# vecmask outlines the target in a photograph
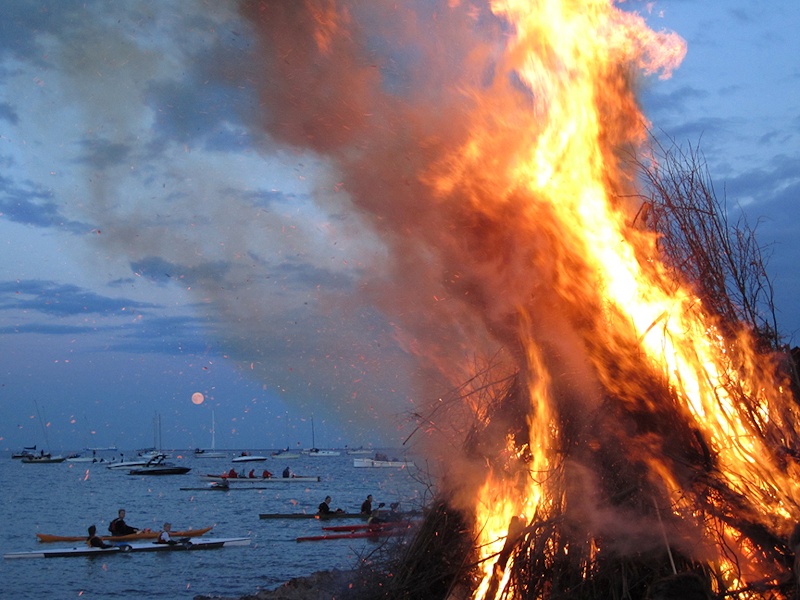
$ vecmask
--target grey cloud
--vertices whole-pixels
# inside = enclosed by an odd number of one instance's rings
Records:
[[[19,118],[18,114],[12,105],[6,102],[0,102],[0,119],[5,120],[14,125],[18,124]]]
[[[0,310],[22,310],[60,316],[95,314],[106,315],[120,315],[123,310],[139,310],[155,308],[159,305],[124,299],[110,298],[71,284],[64,284],[42,280],[0,281]]]
[[[690,86],[685,85],[668,93],[660,93],[652,89],[645,90],[642,95],[642,103],[646,113],[652,120],[661,120],[655,118],[662,116],[673,116],[684,117],[687,106],[690,102],[707,99],[709,95],[707,91]]]
[[[0,216],[14,222],[44,228],[58,228],[74,234],[85,234],[94,228],[89,224],[69,219],[62,214],[59,206],[53,199],[52,193],[34,185],[21,186],[6,178],[0,178]]]
[[[137,274],[162,285],[180,280],[184,285],[193,284],[203,281],[223,280],[229,269],[229,265],[221,261],[205,263],[192,267],[171,262],[159,257],[149,257],[131,263],[131,269]]]
[[[102,139],[93,138],[82,141],[84,152],[83,156],[79,161],[85,163],[96,169],[103,169],[123,164],[130,155],[130,149],[126,144],[116,143]]]

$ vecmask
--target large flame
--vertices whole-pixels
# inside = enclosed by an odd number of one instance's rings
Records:
[[[440,453],[454,505],[473,513],[484,574],[475,585],[477,598],[507,597],[517,539],[539,534],[538,553],[587,556],[580,564],[588,575],[594,558],[610,550],[637,552],[640,546],[674,548],[714,569],[717,581],[736,588],[778,572],[737,527],[736,512],[777,539],[800,517],[797,464],[784,458],[800,428],[800,420],[771,359],[758,353],[746,331],[733,338],[688,284],[680,284],[659,260],[655,236],[634,224],[638,187],[627,158],[642,151],[648,127],[636,101],[635,88],[643,74],[668,77],[685,56],[685,43],[675,34],[651,31],[639,15],[619,9],[612,0],[497,0],[491,3],[494,21],[468,3],[449,2],[447,13],[431,8],[432,36],[400,2],[338,3],[334,0],[306,0],[296,3],[255,2],[244,5],[272,58],[263,94],[270,134],[286,143],[312,149],[330,160],[351,203],[382,237],[387,249],[377,277],[365,277],[364,294],[391,315],[406,345],[438,387],[463,383],[475,368],[466,355],[503,356],[503,372],[517,372],[509,411],[492,413],[491,401],[463,394],[445,419],[441,403],[430,409],[429,432],[453,431],[447,451]],[[382,45],[373,41],[390,32],[418,44],[412,52],[422,68],[387,83],[376,66]],[[451,448],[474,417],[485,427],[479,450],[464,460]],[[599,498],[624,492],[620,486],[638,489],[636,511]],[[565,521],[563,544],[545,529]],[[451,49],[459,69],[440,70]],[[386,90],[407,80],[416,84],[401,92]],[[613,479],[617,462],[631,472]],[[475,31],[488,22],[491,32]]]
[[[619,165],[619,150],[642,143],[647,126],[635,103],[631,83],[636,68],[666,74],[681,61],[685,48],[679,37],[651,32],[638,16],[615,9],[611,0],[494,1],[493,10],[514,24],[514,34],[505,55],[507,73],[519,76],[517,93],[529,96],[530,112],[504,111],[502,94],[480,106],[468,143],[439,164],[430,180],[443,197],[460,188],[473,189],[474,210],[497,218],[512,205],[520,227],[536,241],[546,237],[549,255],[532,255],[532,272],[548,272],[549,281],[590,352],[591,361],[605,389],[632,409],[650,402],[638,384],[620,376],[650,369],[661,373],[680,404],[675,407],[706,440],[718,468],[732,490],[748,498],[766,526],[780,530],[785,519],[798,516],[798,473],[779,468],[775,447],[769,447],[757,426],[773,419],[772,407],[788,402],[746,340],[723,340],[712,318],[688,288],[674,286],[655,257],[653,238],[634,228],[619,197],[632,189]],[[485,598],[501,587],[503,566],[491,559],[501,555],[512,515],[547,517],[541,475],[556,464],[553,415],[559,412],[548,389],[547,369],[538,358],[543,351],[530,326],[530,312],[536,310],[536,301],[519,305],[518,336],[524,346],[530,382],[529,445],[532,454],[526,486],[517,485],[490,471],[477,499],[476,514],[486,574],[475,596]],[[685,489],[657,455],[642,457],[651,464],[651,478],[666,487],[676,512],[685,500]],[[749,414],[738,402],[739,394],[757,399],[758,415]],[[726,526],[711,521],[704,526],[713,533]],[[725,575],[727,558],[717,556],[719,571]]]

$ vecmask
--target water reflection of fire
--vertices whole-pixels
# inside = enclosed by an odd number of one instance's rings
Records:
[[[719,320],[688,285],[678,284],[658,257],[655,234],[633,225],[635,177],[622,158],[637,152],[645,141],[646,127],[633,91],[639,72],[668,74],[682,59],[685,48],[678,36],[650,31],[639,16],[616,9],[612,0],[524,0],[490,3],[493,13],[510,23],[507,47],[494,64],[491,84],[471,91],[462,119],[428,125],[431,111],[409,109],[376,91],[375,71],[356,55],[355,14],[332,1],[304,2],[314,19],[299,19],[287,5],[257,1],[248,9],[275,58],[274,75],[288,87],[265,91],[265,101],[274,108],[273,136],[332,156],[355,205],[374,220],[405,277],[418,277],[381,300],[405,325],[421,315],[439,315],[464,337],[459,342],[492,340],[478,350],[501,348],[502,365],[459,396],[465,411],[478,417],[462,464],[450,464],[445,479],[455,506],[473,515],[482,572],[475,584],[475,598],[550,597],[570,597],[570,590],[611,569],[635,568],[637,557],[667,550],[672,568],[699,567],[716,588],[754,599],[764,589],[784,589],[791,568],[784,537],[798,517],[798,466],[791,456],[799,425],[794,403],[772,359],[757,352],[747,333]],[[428,331],[436,319],[429,318],[416,327],[415,349],[454,382],[465,374],[443,358],[448,349]],[[383,128],[397,122],[430,129],[419,135],[398,132],[394,147]],[[325,91],[324,99],[304,95],[316,85]],[[435,264],[429,281],[422,264]],[[439,144],[449,134],[458,144]]]

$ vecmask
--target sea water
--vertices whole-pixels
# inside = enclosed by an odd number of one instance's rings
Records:
[[[321,535],[323,523],[315,519],[272,520],[259,518],[260,513],[313,513],[326,495],[332,496],[332,508],[356,513],[368,493],[374,496],[374,504],[400,502],[402,510],[420,509],[431,493],[423,476],[424,468],[354,468],[352,456],[316,457],[233,464],[230,459],[197,459],[191,451],[171,452],[170,462],[193,468],[187,475],[131,476],[124,470],[110,470],[102,463],[25,464],[10,458],[0,458],[0,552],[7,553],[80,545],[76,543],[40,544],[34,534],[83,535],[92,523],[103,535],[120,507],[126,509],[126,522],[135,527],[159,530],[164,521],[172,522],[173,531],[215,525],[204,537],[250,537],[250,546],[193,552],[174,552],[115,554],[92,557],[2,560],[0,565],[1,597],[13,600],[64,598],[190,599],[197,595],[238,596],[275,588],[290,579],[323,570],[353,568],[377,542],[361,539],[297,543],[297,537]],[[266,468],[278,476],[288,465],[296,474],[320,476],[320,483],[271,483],[267,489],[236,489],[229,491],[183,491],[180,487],[206,487],[200,475],[221,473],[232,468],[260,473]],[[270,455],[267,450],[255,454]]]

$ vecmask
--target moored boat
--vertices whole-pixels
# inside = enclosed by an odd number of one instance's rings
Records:
[[[267,460],[267,456],[255,455],[251,454],[247,452],[243,452],[241,455],[236,457],[231,460],[235,463],[252,462],[262,462]]]
[[[415,465],[413,461],[403,460],[381,460],[366,458],[353,458],[353,466],[357,468],[403,468],[414,467]]]
[[[227,458],[227,453],[218,451],[216,451],[215,422],[215,414],[212,410],[211,435],[211,449],[206,449],[196,448],[194,451],[195,458],[206,458],[208,459]]]
[[[311,457],[326,457],[341,456],[341,451],[312,448],[307,451],[307,455]]]
[[[62,456],[52,456],[49,454],[39,454],[41,455],[25,456],[20,459],[22,463],[30,464],[39,463],[59,463],[63,462],[67,459]]]
[[[139,531],[139,532],[122,536],[100,536],[104,541],[111,542],[118,542],[156,539],[160,531]],[[37,533],[36,536],[40,542],[46,543],[59,542],[71,542],[86,540],[86,535],[70,536],[65,536]],[[192,529],[171,532],[172,537],[178,538],[189,537],[198,537],[203,535],[212,529],[213,525],[208,527],[197,529]]]
[[[35,456],[35,452],[38,446],[34,445],[35,446],[23,447],[23,451],[12,453],[12,459],[20,459],[26,457]]]
[[[285,449],[286,450],[281,450],[271,453],[271,458],[276,459],[296,459],[302,456],[299,452],[295,452]]]
[[[146,466],[130,470],[128,475],[139,476],[143,475],[150,476],[177,475],[185,474],[191,471],[191,468],[176,465],[166,464],[162,464],[160,465]]]

